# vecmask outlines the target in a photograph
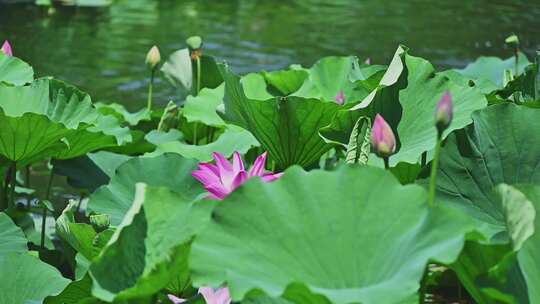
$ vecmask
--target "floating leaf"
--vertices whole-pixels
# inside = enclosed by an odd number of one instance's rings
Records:
[[[464,233],[472,229],[467,220],[451,209],[439,207],[432,209],[427,206],[427,194],[421,187],[414,185],[402,186],[389,172],[368,166],[344,167],[332,172],[315,170],[307,173],[296,166],[287,170],[282,178],[272,183],[253,180],[240,187],[214,209],[211,223],[195,240],[190,258],[193,270],[193,279],[196,286],[206,285],[217,286],[226,281],[234,300],[240,300],[250,290],[260,290],[272,297],[287,297],[286,287],[298,281],[307,287],[300,293],[306,295],[307,291],[327,297],[333,303],[398,303],[415,295],[428,260],[450,263],[456,259],[463,245]],[[312,303],[299,297],[297,303]]]

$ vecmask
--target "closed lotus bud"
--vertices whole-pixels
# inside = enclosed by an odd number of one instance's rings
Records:
[[[161,60],[160,52],[157,46],[154,45],[149,51],[147,54],[146,59],[146,64],[152,69],[156,67],[157,65]]]
[[[388,157],[395,153],[396,147],[396,140],[393,132],[391,128],[381,115],[377,114],[375,118],[371,132],[371,136],[372,146],[376,154],[380,157]]]
[[[336,94],[335,100],[337,104],[342,105],[345,103],[345,96],[343,91],[341,89],[338,94],[337,96]]]
[[[199,36],[192,36],[186,39],[186,43],[188,46],[190,50],[197,50],[201,48],[202,46],[202,38]]]
[[[451,94],[447,90],[438,103],[436,107],[435,114],[435,121],[438,132],[441,133],[448,128],[452,120],[453,116],[453,109],[452,98]]]
[[[10,44],[6,39],[3,44],[1,48],[0,47],[0,51],[4,53],[5,55],[9,56],[13,56],[13,54],[12,49]]]
[[[517,35],[513,34],[505,39],[505,43],[511,46],[513,46],[515,47],[519,45],[519,39]]]
[[[106,214],[98,214],[96,215],[92,215],[89,217],[90,223],[93,227],[98,233],[103,231],[109,228],[110,224],[110,216]]]

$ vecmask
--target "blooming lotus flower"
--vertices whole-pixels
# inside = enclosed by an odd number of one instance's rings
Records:
[[[229,291],[227,287],[221,288],[214,290],[213,288],[207,287],[203,287],[199,288],[199,293],[202,294],[207,304],[229,304],[231,303],[231,299]]]
[[[5,55],[9,56],[13,56],[13,54],[11,46],[9,42],[9,41],[5,40],[1,48],[0,49]]]
[[[266,152],[258,157],[249,171],[245,170],[243,162],[239,153],[235,152],[233,155],[233,160],[232,165],[221,153],[214,153],[215,164],[207,163],[199,163],[199,170],[194,170],[191,175],[203,184],[206,190],[210,193],[209,197],[218,200],[222,200],[238,187],[244,183],[249,179],[255,176],[261,177],[263,181],[268,182],[275,180],[281,177],[282,173],[275,174],[265,171],[265,165],[267,156]]]
[[[227,287],[221,288],[215,290],[210,287],[202,287],[197,291],[204,297],[206,304],[230,304],[231,300],[230,293]],[[168,296],[169,300],[175,304],[183,303],[187,301],[186,300],[170,294]]]
[[[453,116],[453,106],[451,93],[447,91],[442,97],[438,103],[435,110],[435,121],[438,132],[441,133],[449,126],[452,120]]]
[[[374,149],[376,154],[381,157],[386,158],[395,153],[396,147],[396,140],[393,132],[391,128],[381,115],[377,114],[375,118],[371,132],[371,137],[372,145]]]
[[[345,96],[343,91],[341,89],[340,91],[336,97],[335,96],[335,100],[339,105],[343,105],[345,101]]]
[[[154,45],[149,51],[147,54],[146,59],[146,64],[152,69],[156,67],[157,65],[161,60],[160,52],[157,46]]]

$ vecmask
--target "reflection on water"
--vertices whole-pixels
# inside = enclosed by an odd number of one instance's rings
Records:
[[[148,73],[144,65],[145,54],[152,44],[158,44],[164,56],[181,47],[186,37],[196,34],[204,37],[206,51],[228,62],[238,72],[281,68],[293,63],[309,65],[322,56],[354,54],[362,58],[370,57],[377,63],[387,63],[400,42],[411,48],[413,54],[427,58],[439,67],[462,66],[482,54],[488,55],[509,56],[511,52],[503,46],[504,38],[514,32],[519,35],[525,51],[530,54],[540,46],[540,1],[500,0],[441,1],[419,0],[406,1],[350,0],[321,1],[317,0],[260,1],[250,0],[208,1],[198,0],[185,1],[165,0],[117,0],[114,5],[104,8],[58,8],[55,14],[47,15],[46,9],[27,4],[11,5],[0,5],[0,39],[11,39],[16,54],[32,64],[40,76],[52,75],[76,84],[92,94],[95,100],[118,101],[133,109],[144,106]],[[158,83],[157,98],[162,104],[173,94],[165,83]]]

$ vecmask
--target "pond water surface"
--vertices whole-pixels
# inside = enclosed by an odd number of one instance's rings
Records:
[[[293,63],[311,65],[321,56],[354,54],[362,58],[371,57],[375,63],[387,63],[400,43],[409,47],[412,54],[429,59],[439,68],[460,67],[482,55],[511,56],[511,51],[504,46],[504,38],[513,33],[519,34],[524,50],[531,56],[540,46],[540,1],[500,0],[437,1],[421,0],[396,1],[358,0],[338,0],[334,1],[304,0],[271,1],[263,0],[191,1],[159,0],[115,0],[111,6],[95,8],[57,7],[55,13],[49,13],[47,8],[28,4],[0,4],[0,40],[10,39],[16,55],[31,63],[39,76],[51,75],[75,84],[90,93],[95,100],[120,102],[134,110],[144,105],[146,96],[147,72],[144,62],[146,52],[154,43],[160,46],[163,57],[184,46],[185,39],[192,35],[200,35],[204,38],[206,52],[226,61],[238,72],[278,69]],[[156,90],[158,102],[165,103],[173,93],[162,81]]]

